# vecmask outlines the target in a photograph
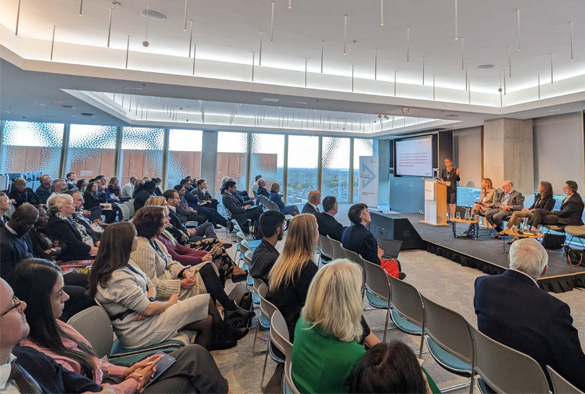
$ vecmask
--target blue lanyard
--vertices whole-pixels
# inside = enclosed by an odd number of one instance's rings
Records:
[[[165,261],[165,270],[168,264],[168,260],[166,256],[161,250],[158,245],[155,241],[149,240],[149,241],[151,245],[155,250],[158,255]]]

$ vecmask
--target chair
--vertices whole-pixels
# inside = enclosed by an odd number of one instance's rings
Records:
[[[248,271],[251,265],[251,264],[253,253],[249,250],[244,253],[244,265],[243,269]],[[253,286],[254,282],[254,278],[249,274],[247,276],[247,286]]]
[[[292,350],[293,344],[289,341],[290,336],[286,322],[282,314],[278,309],[273,314],[271,318],[271,325],[270,332],[271,344],[275,346],[280,352],[284,354],[285,358],[284,362],[290,361],[292,354]],[[279,358],[271,353],[273,360],[276,357],[280,360]],[[286,383],[285,379],[282,380]],[[286,369],[286,363],[285,366]]]
[[[552,383],[553,389],[553,393],[557,394],[583,394],[583,392],[581,391],[563,377],[557,373],[554,369],[547,365],[547,369]]]
[[[464,387],[469,384],[469,393],[473,394],[475,373],[474,370],[474,346],[468,322],[459,314],[428,299],[421,294],[424,307],[425,330],[428,349],[432,356],[442,368],[448,371],[470,379],[469,383],[462,384],[441,389],[441,392],[447,392]]]
[[[265,284],[261,284],[258,290],[258,293],[261,299],[260,306],[260,316],[259,323],[265,328],[271,328],[271,319],[274,312],[278,310],[276,306],[270,302],[266,300],[265,296],[266,296],[268,288]],[[266,368],[268,354],[270,353],[273,359],[278,362],[284,362],[280,358],[275,355],[271,347],[271,343],[269,338],[268,351],[266,352],[263,371],[262,373],[261,386],[262,386],[264,379]],[[254,340],[253,349],[254,349],[255,342],[257,337],[259,326],[257,326],[256,336]]]
[[[258,316],[258,320],[256,328],[256,332],[254,338],[252,350],[252,354],[255,355],[255,347],[256,341],[258,337],[258,332],[261,326],[264,329],[270,329],[270,317],[265,314],[266,306],[269,302],[264,299],[268,291],[268,287],[263,281],[259,280],[255,280],[255,287],[254,289],[260,299],[260,315]],[[264,307],[263,304],[263,299],[264,301]]]
[[[333,252],[333,259],[336,259],[345,258],[345,253],[343,250],[342,244],[338,241],[327,236],[331,243]]]
[[[565,230],[566,235],[567,234],[571,237],[567,242],[568,245],[572,242],[573,238],[577,238],[582,247],[585,247],[585,245],[583,241],[585,238],[585,225],[580,225],[582,226],[566,226],[564,230]]]
[[[134,204],[134,199],[130,199],[132,200],[125,201],[124,204],[125,205],[128,207],[130,214],[130,218],[134,216],[135,212]]]
[[[116,338],[114,342],[114,333],[110,318],[105,310],[101,306],[97,305],[86,309],[76,314],[68,320],[68,324],[72,326],[86,338],[90,343],[98,358],[108,356],[108,361],[114,364],[125,365],[134,363],[152,354],[162,351],[169,353],[191,342],[189,335],[184,332],[180,332],[175,338],[156,344],[134,349],[125,349]]]
[[[321,252],[322,256],[324,256],[329,260],[327,261],[333,260],[333,248],[329,239],[327,236],[320,234],[319,237],[319,245]],[[323,262],[323,260],[320,261]]]
[[[258,288],[259,288],[261,284],[266,284],[263,280],[258,278],[254,278],[253,283],[253,288],[252,299],[254,304],[259,305],[261,300],[259,295],[258,292]]]
[[[284,388],[284,394],[301,394],[299,390],[296,387],[293,381],[291,372],[292,368],[292,363],[289,359],[285,360],[285,365],[284,378],[285,380],[283,390]]]
[[[128,206],[125,204],[118,204],[118,206],[122,213],[123,221],[127,221],[130,220],[130,212]]]
[[[487,392],[486,384],[498,393],[549,393],[550,391],[546,376],[538,363],[531,357],[506,346],[488,337],[470,325],[469,326],[475,346],[475,370],[480,376],[478,383],[483,392]]]
[[[418,358],[422,358],[424,342],[424,310],[421,296],[415,287],[403,281],[388,275],[390,281],[391,295],[391,302],[392,310],[390,315],[397,328],[406,333],[413,335],[421,335],[421,340],[418,354]]]
[[[391,299],[390,286],[388,280],[388,274],[379,266],[367,261],[363,261],[365,274],[365,285],[366,289],[365,291],[368,302],[371,306],[377,309],[386,309],[387,311],[385,321],[383,341],[385,343],[388,327],[388,323],[390,312],[390,297]]]

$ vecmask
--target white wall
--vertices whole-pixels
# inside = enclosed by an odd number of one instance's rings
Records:
[[[459,186],[464,187],[480,187],[481,179],[481,127],[476,127],[467,129],[459,130],[453,132],[454,158],[454,165],[461,169]]]

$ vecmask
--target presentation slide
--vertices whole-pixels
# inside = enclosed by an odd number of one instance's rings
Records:
[[[432,177],[433,173],[432,162],[432,135],[427,137],[415,138],[400,140],[396,141],[396,163],[395,174],[401,176],[411,176]]]

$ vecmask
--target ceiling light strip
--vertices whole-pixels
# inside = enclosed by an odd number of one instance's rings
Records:
[[[508,64],[509,78],[512,78],[512,68],[511,51],[511,47],[508,47]]]
[[[380,0],[380,18],[381,16],[380,25],[383,26],[384,26],[384,0]]]
[[[538,99],[542,98],[541,97],[541,89],[540,74],[538,74],[538,81],[537,79],[538,87]]]
[[[378,68],[378,51],[376,48],[375,53],[375,62],[374,75],[374,79],[377,80]]]
[[[189,50],[189,59],[191,56],[192,52],[192,48],[193,42],[192,44],[193,38],[193,21],[190,21],[190,33]]]
[[[304,82],[304,86],[307,87],[308,77],[308,59],[305,59],[305,69]]]
[[[130,37],[128,34],[127,39],[127,48],[126,53],[125,66],[126,70],[128,67],[129,55],[129,51]]]
[[[517,46],[517,51],[521,51],[520,39],[521,35],[520,20],[520,9],[517,9],[517,37],[518,41]]]
[[[255,74],[254,76],[255,70],[255,52],[253,52],[252,63],[252,73],[251,78],[253,83],[254,81]]]
[[[553,84],[554,84],[554,80],[553,59],[553,54],[550,54],[550,83]]]
[[[292,3],[291,5],[292,0],[289,0],[288,3],[288,9],[291,9],[292,7]]]
[[[262,64],[262,56],[263,38],[263,31],[260,31],[260,35],[259,50],[259,66],[263,65]]]
[[[425,58],[423,55],[422,60],[422,85],[425,86]]]
[[[274,9],[275,5],[274,1],[272,1],[271,6],[271,13],[270,32],[270,43],[272,46],[273,42],[273,34],[274,16]]]
[[[343,54],[345,57],[346,53],[347,35],[347,20],[348,16],[346,14],[344,17],[344,41]]]
[[[187,12],[188,0],[185,0],[184,7],[184,27],[183,31],[186,32],[187,28]]]
[[[569,23],[570,27],[570,50],[571,56],[570,60],[573,61],[574,61],[573,43],[574,36],[573,33],[573,22],[571,22]]]
[[[21,4],[21,0],[18,1],[17,13],[15,31],[15,36],[18,36],[19,26],[20,16]]]
[[[406,63],[409,64],[409,55],[410,49],[409,51],[410,41],[410,27],[407,27],[406,32],[407,32],[406,39],[406,46],[407,44],[406,53]]]
[[[324,41],[321,41],[321,74],[323,74],[324,55]]]
[[[55,35],[56,27],[54,24],[53,29],[52,36],[51,49],[50,58],[51,62],[53,59],[54,49],[55,39]]]
[[[196,56],[197,44],[194,44],[193,47],[193,58],[192,71],[192,75],[195,76],[196,70]]]
[[[465,70],[464,59],[464,38],[461,38],[461,71],[463,71]]]
[[[459,36],[458,29],[458,0],[454,0],[455,21],[455,40],[458,40]]]
[[[108,49],[110,47],[111,37],[112,18],[112,9],[110,6],[109,11],[109,23],[108,32],[107,45]]]
[[[467,88],[468,94],[468,103],[471,104],[471,82],[469,79],[468,84],[468,90]]]
[[[465,68],[465,88],[467,92],[468,89],[468,66],[466,63]]]

